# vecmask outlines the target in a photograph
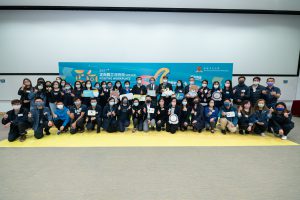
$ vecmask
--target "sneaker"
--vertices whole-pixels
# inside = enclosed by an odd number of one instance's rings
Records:
[[[264,131],[262,134],[261,132],[261,136],[264,137],[265,135]]]
[[[26,135],[24,134],[20,136],[19,140],[20,142],[24,142],[26,139]]]
[[[61,131],[59,129],[57,132],[57,135],[60,135],[61,133]]]
[[[287,136],[282,136],[281,139],[283,140],[287,140]]]
[[[47,135],[50,135],[50,131],[48,130],[49,131],[45,131],[46,136]]]

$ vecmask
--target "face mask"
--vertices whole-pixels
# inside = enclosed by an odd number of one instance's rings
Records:
[[[168,80],[167,79],[163,79],[163,83],[167,83]]]
[[[217,89],[219,88],[219,85],[214,85],[214,88]]]
[[[56,81],[60,83],[62,81],[60,79],[56,80]]]
[[[151,100],[146,100],[146,103],[151,103]]]
[[[65,86],[65,83],[61,83],[61,86]]]
[[[112,86],[113,85],[108,85],[107,87],[109,90]]]
[[[140,104],[138,102],[134,102],[134,106],[138,106]]]
[[[149,82],[152,84],[154,84],[154,81],[152,80]]]
[[[94,108],[97,104],[97,102],[92,102],[91,104]]]
[[[15,110],[19,110],[21,106],[22,105],[12,105],[13,109]]]
[[[194,85],[194,81],[190,81],[190,83],[189,81],[190,85]]]
[[[116,87],[120,87],[120,84],[118,83],[117,82]]]
[[[96,85],[95,88],[99,89],[99,85]]]
[[[57,85],[52,86],[55,88],[56,88],[60,87]]]
[[[177,86],[180,87],[181,85],[181,83],[177,83]]]
[[[58,110],[59,109],[63,109],[64,106],[60,104],[61,105],[57,105]]]
[[[275,84],[272,82],[267,82],[268,87],[269,86],[273,86]]]
[[[231,84],[227,83],[226,82],[225,87],[229,88],[227,87],[230,87],[230,85]]]
[[[244,84],[244,81],[239,81],[239,84],[242,84],[240,85]]]
[[[173,102],[171,103],[173,107],[174,106],[176,105],[176,102]]]
[[[102,85],[102,88],[106,88],[106,85]]]
[[[182,103],[183,105],[187,105],[187,101],[183,101]]]
[[[202,87],[207,87],[207,85],[208,84],[204,83],[203,82]]]
[[[253,84],[254,85],[258,85],[260,83],[258,81],[254,81]]]
[[[40,85],[38,87],[39,90],[43,89],[43,87],[44,86]]]
[[[230,105],[230,103],[228,102],[224,102],[224,106],[227,107],[231,106]]]
[[[79,83],[77,86],[76,84],[76,88],[80,88],[80,87]]]
[[[66,86],[65,89],[68,90],[72,88],[70,86]]]
[[[35,102],[35,104],[38,108],[39,107],[43,106],[43,102]]]
[[[123,104],[127,104],[128,102],[128,100],[123,100]]]
[[[259,103],[258,106],[259,108],[263,108],[264,106],[264,104],[263,103]]]
[[[129,88],[130,85],[129,84],[125,84],[125,87],[128,88]]]
[[[112,106],[114,105],[114,102],[109,102],[109,105]]]
[[[79,101],[77,101],[73,103],[77,106],[81,104],[81,102]]]
[[[143,82],[140,80],[138,80],[137,83],[140,84]]]
[[[89,88],[91,87],[91,84],[86,84],[86,87]]]
[[[286,108],[278,107],[275,109],[280,112],[284,111],[285,109]]]

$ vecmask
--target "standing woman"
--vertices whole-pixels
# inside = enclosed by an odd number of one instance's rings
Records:
[[[207,106],[209,101],[211,97],[211,91],[208,87],[208,82],[207,80],[203,80],[202,83],[202,87],[198,90],[198,94],[200,102],[202,106]]]
[[[119,106],[118,107],[117,114],[118,118],[119,130],[120,132],[124,132],[129,127],[130,123],[131,111],[131,107],[129,103],[128,99],[126,96],[122,98]]]
[[[30,110],[30,101],[28,97],[28,95],[32,89],[32,83],[30,79],[26,78],[24,78],[23,81],[23,83],[21,87],[20,87],[18,91],[18,95],[20,95],[20,99],[22,107],[28,109],[26,110]]]
[[[73,107],[73,100],[75,96],[73,92],[73,90],[72,86],[68,83],[66,83],[66,84],[63,91],[64,95],[63,98],[64,96],[63,100],[64,98],[64,102],[63,102],[66,107],[70,109],[71,107],[72,105]]]
[[[32,108],[34,107],[34,103],[35,99],[36,98],[38,97],[43,99],[44,107],[46,102],[46,97],[45,82],[41,82],[41,80],[30,92],[28,95],[28,97],[30,100],[30,107]],[[55,106],[56,108],[56,105]]]
[[[259,99],[254,107],[254,113],[251,115],[250,120],[250,127],[248,131],[253,128],[254,133],[259,134],[262,136],[265,136],[265,133],[263,133],[267,130],[268,126],[268,122],[270,117],[271,117],[271,113],[266,105],[265,100],[261,99]]]
[[[85,104],[88,108],[91,104],[90,105],[91,98],[92,97],[84,97],[82,98],[83,104]],[[92,90],[93,89],[92,86],[92,82],[89,80],[88,79],[85,83],[85,87],[84,90]]]
[[[122,94],[123,90],[121,81],[117,80],[114,85],[113,90],[115,91],[119,91],[119,94]]]
[[[214,83],[213,81],[213,87],[211,91],[212,95],[211,99],[213,99],[215,103],[215,107],[217,107],[219,109],[222,105],[222,89],[221,89],[219,81],[215,81]]]
[[[107,88],[106,82],[104,81],[101,82],[101,88],[100,86],[99,92],[98,101],[102,108],[104,108],[106,104],[108,101],[109,95],[110,97],[110,92]]]
[[[187,98],[185,98],[182,100],[181,111],[181,115],[179,119],[180,126],[180,130],[183,131],[187,130],[189,123],[190,125],[190,120],[191,108],[189,107]]]
[[[76,81],[74,84],[74,88],[73,93],[76,98],[78,98],[82,99],[83,87],[80,81]]]
[[[104,107],[103,112],[103,129],[110,133],[115,132],[118,130],[117,113],[117,107],[115,104],[115,99],[112,97],[111,96],[108,100],[108,104]]]
[[[175,94],[182,93],[184,95],[185,90],[182,80],[178,80],[176,84],[175,90]],[[178,99],[177,97],[177,100],[178,104],[181,104],[183,97],[182,99]]]
[[[142,110],[143,106],[139,104],[141,103],[139,101],[136,97],[133,101],[132,108],[132,115],[133,125],[134,127],[132,131],[133,133],[137,131],[135,130],[142,131],[143,129],[143,114]]]
[[[130,82],[131,81],[126,80],[124,83],[124,87],[121,93],[122,94],[126,94],[131,93]]]
[[[50,97],[49,102],[50,110],[51,108],[51,110],[53,116],[56,110],[56,104],[54,103],[59,102],[63,102],[63,93],[60,88],[60,85],[58,81],[53,81],[52,84],[52,88]]]
[[[49,103],[49,101],[51,98],[52,85],[51,81],[46,81],[45,84],[45,89],[46,101],[45,106],[49,108],[50,108]]]
[[[233,100],[233,96],[232,81],[230,80],[226,80],[224,86],[224,87],[222,91],[222,104],[226,98],[227,99]]]
[[[203,128],[205,127],[204,114],[204,109],[202,105],[200,104],[199,97],[195,97],[194,100],[191,112],[191,120],[194,132],[199,131],[197,132],[201,133]]]
[[[176,133],[177,130],[179,126],[179,120],[181,116],[181,110],[179,105],[177,105],[177,100],[176,98],[172,98],[171,101],[168,111],[168,115],[169,119],[168,119],[166,127],[166,131],[172,133],[172,134]]]
[[[158,103],[158,105],[155,110],[156,129],[157,131],[161,131],[162,129],[164,130],[165,125],[168,119],[168,111],[166,107],[165,108],[165,103],[163,98],[161,98]]]
[[[249,100],[244,100],[238,110],[238,117],[239,133],[243,135],[245,134],[249,134],[250,130],[251,132],[251,127],[249,127],[250,121],[250,117],[252,114],[253,113],[251,108],[251,104]]]
[[[287,136],[294,127],[294,122],[292,121],[292,117],[291,113],[287,110],[286,105],[286,104],[282,102],[278,102],[275,106],[275,110],[272,114],[271,121],[271,127],[277,135],[277,136],[281,136],[281,139],[286,140],[287,138]]]
[[[211,99],[208,104],[209,105],[204,108],[205,122],[206,130],[210,130],[212,134],[213,133],[215,132],[216,125],[218,121],[219,111],[219,110],[216,106],[215,108],[214,100]]]

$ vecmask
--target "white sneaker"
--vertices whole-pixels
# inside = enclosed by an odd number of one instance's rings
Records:
[[[281,139],[283,140],[287,140],[287,136],[282,136]]]
[[[261,136],[264,137],[265,135],[264,131],[262,134],[261,132]]]

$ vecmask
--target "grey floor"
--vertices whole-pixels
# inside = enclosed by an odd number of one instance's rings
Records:
[[[258,200],[262,199],[271,200],[300,200],[300,146],[275,146],[273,147],[179,147],[173,148],[169,147],[143,148],[0,148],[0,199],[7,200],[49,200],[58,200],[62,199],[71,200],[97,200],[104,199],[112,200],[116,199],[141,200],[179,200],[200,199],[209,200],[213,199],[232,200]],[[300,118],[293,118],[297,125],[290,136],[291,140],[300,143]],[[1,127],[0,132],[1,138],[6,137],[6,131]]]

